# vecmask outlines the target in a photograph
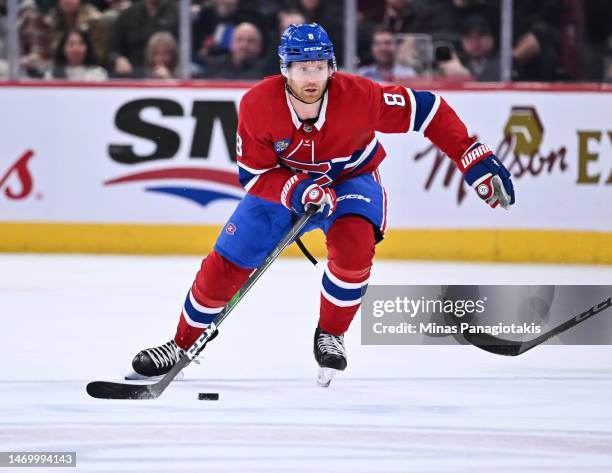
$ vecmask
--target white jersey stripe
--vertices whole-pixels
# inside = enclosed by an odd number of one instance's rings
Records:
[[[277,168],[280,166],[278,165],[274,166],[274,167],[263,169],[255,169],[250,167],[239,161],[237,163],[239,167],[240,167],[248,172],[252,174],[258,175]]]
[[[297,129],[301,129],[302,124],[297,115],[290,101],[289,94],[286,90],[285,92],[287,105],[290,111],[291,116],[293,124]]]
[[[337,306],[342,307],[349,307],[357,305],[361,303],[361,298],[355,300],[349,301],[340,300],[332,296],[331,296],[322,286],[321,291],[322,296],[330,302]]]
[[[356,283],[351,283],[343,281],[339,279],[334,275],[330,271],[328,266],[326,266],[325,271],[326,275],[333,284],[341,288],[346,289],[359,289],[363,286],[367,284],[369,279],[364,280],[364,281]]]
[[[285,157],[287,158],[291,157],[301,146],[303,144],[303,140],[301,140],[298,144],[296,148],[287,156]],[[281,158],[282,160],[282,157]]]
[[[206,314],[216,314],[222,311],[223,307],[213,308],[211,308],[203,306],[196,301],[192,294],[191,289],[189,292],[189,298],[192,305],[198,312]]]
[[[411,109],[410,117],[410,121],[409,125],[408,132],[413,131],[414,131],[414,126],[416,114],[416,101],[413,93],[411,89],[410,88],[406,88],[409,97]]]
[[[258,175],[248,181],[244,186],[245,190],[248,192],[255,184],[258,180],[260,176],[261,175]]]
[[[378,141],[376,137],[366,146],[366,147],[362,154],[360,156],[355,162],[347,164],[344,169],[350,169],[360,164],[369,156],[376,145]]]
[[[320,131],[325,122],[326,118],[326,111],[328,103],[328,90],[326,90],[324,95],[323,100],[319,114],[319,118],[318,118],[317,122],[315,122],[314,126]]]
[[[190,318],[188,313],[184,306],[183,308],[183,314],[189,326],[195,327],[198,328],[208,328],[210,324],[205,324],[197,322]]]

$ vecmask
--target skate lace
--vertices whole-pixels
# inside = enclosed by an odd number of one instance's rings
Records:
[[[343,336],[336,336],[329,334],[325,333],[321,333],[317,341],[317,345],[320,351],[324,353],[328,353],[340,356],[344,356]]]
[[[184,350],[178,347],[175,342],[172,340],[158,347],[148,349],[147,351],[157,368],[160,368],[174,365],[184,354]]]

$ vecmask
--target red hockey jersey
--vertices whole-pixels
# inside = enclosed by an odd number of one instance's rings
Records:
[[[240,181],[247,191],[256,196],[279,202],[283,184],[296,173],[305,173],[323,187],[348,178],[375,171],[386,155],[374,132],[392,133],[421,132],[458,164],[461,157],[474,141],[469,136],[465,126],[446,102],[439,96],[430,92],[414,90],[396,85],[382,85],[361,77],[338,72],[333,77],[324,95],[318,119],[314,124],[302,124],[294,111],[285,88],[285,79],[280,75],[267,78],[248,91],[241,100],[237,137],[237,152]]]

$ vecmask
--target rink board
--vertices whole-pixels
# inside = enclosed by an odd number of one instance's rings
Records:
[[[245,84],[188,84],[160,85],[145,84],[88,86],[81,84],[64,84],[53,86],[8,84],[0,89],[0,125],[4,131],[0,165],[0,250],[132,253],[207,253],[243,192],[236,178],[234,138],[238,102],[246,90]],[[612,94],[609,88],[527,88],[479,89],[468,87],[438,91],[457,111],[473,135],[492,145],[514,176],[518,204],[509,212],[488,209],[463,182],[451,161],[441,155],[419,134],[379,135],[388,155],[380,170],[388,196],[388,237],[378,250],[378,257],[397,258],[612,263],[612,211],[609,205],[612,187]],[[323,255],[325,248],[320,234],[308,239],[317,254]]]

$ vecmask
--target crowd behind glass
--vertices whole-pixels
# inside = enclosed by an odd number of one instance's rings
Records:
[[[19,75],[21,79],[60,79],[94,81],[113,79],[173,79],[179,76],[179,14],[176,0],[20,0],[18,13]],[[357,62],[353,66],[357,73],[378,81],[440,80],[455,81],[500,81],[500,0],[359,0],[357,19]],[[291,23],[316,22],[324,26],[334,41],[340,68],[346,67],[344,56],[344,0],[193,0],[191,7],[192,40],[189,76],[196,79],[255,80],[279,72],[276,48],[280,34]],[[513,0],[512,80],[517,81],[566,81],[612,82],[612,0]],[[0,79],[8,78],[7,47],[7,0],[0,0]]]

